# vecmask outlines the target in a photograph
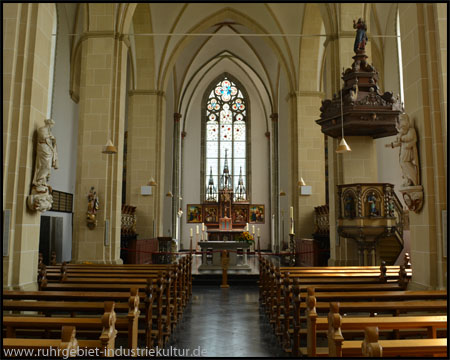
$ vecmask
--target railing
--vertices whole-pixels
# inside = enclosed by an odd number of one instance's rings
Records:
[[[397,235],[397,237],[401,243],[402,246],[404,246],[403,234],[404,230],[404,213],[402,204],[399,199],[395,193],[396,192],[392,192],[393,196],[394,210],[394,215],[396,219],[395,231]]]

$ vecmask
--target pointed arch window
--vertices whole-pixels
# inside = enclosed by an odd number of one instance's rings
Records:
[[[223,174],[228,172],[231,177],[231,183],[227,186],[233,189],[233,201],[244,201],[248,200],[247,179],[247,161],[248,157],[247,144],[248,128],[247,124],[248,102],[242,88],[225,74],[220,80],[215,82],[207,91],[206,103],[204,111],[204,156],[203,181],[204,197],[205,201],[218,202],[218,190],[225,186]]]

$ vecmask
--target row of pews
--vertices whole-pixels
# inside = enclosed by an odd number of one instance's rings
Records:
[[[131,350],[130,354],[138,355],[139,349],[162,349],[168,342],[176,326],[179,322],[192,293],[192,256],[188,254],[179,258],[176,263],[167,265],[145,264],[132,265],[78,264],[45,265],[39,262],[38,291],[17,291],[3,290],[3,341],[4,349],[41,349],[55,346],[65,350],[77,347],[88,349],[97,349],[97,356],[114,356],[114,350],[118,345]]]
[[[278,340],[286,353],[292,356],[354,357],[369,356],[375,357],[388,356],[447,356],[447,290],[421,291],[406,290],[412,274],[411,266],[408,253],[403,264],[399,266],[387,266],[383,263],[379,266],[299,267],[277,267],[270,261],[262,257],[259,258],[260,275],[259,285],[260,295],[260,307],[265,313]],[[318,347],[317,343],[328,346]]]

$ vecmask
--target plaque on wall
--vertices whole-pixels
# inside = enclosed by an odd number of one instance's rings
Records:
[[[245,204],[240,205],[233,205],[232,208],[232,215],[233,223],[236,224],[245,224],[249,222],[249,205],[247,204]]]
[[[250,205],[249,208],[249,223],[265,223],[265,214],[264,205]]]
[[[203,223],[202,218],[203,220],[202,213],[202,205],[198,204],[188,204],[187,207],[187,222],[190,223]]]
[[[219,216],[218,214],[219,210],[219,206],[217,205],[204,205],[203,208],[203,215],[204,223],[207,224],[218,224],[219,220]]]
[[[49,211],[61,212],[65,212],[72,213],[73,203],[73,194],[59,191],[53,189],[52,192],[53,201],[51,210]]]

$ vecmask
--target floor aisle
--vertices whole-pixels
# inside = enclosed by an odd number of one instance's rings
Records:
[[[256,285],[242,285],[232,286],[228,289],[222,289],[217,285],[209,286],[194,286],[191,302],[184,311],[183,319],[176,330],[170,345],[179,349],[196,349],[200,348],[205,356],[212,357],[274,357],[285,356],[282,350],[278,345],[264,316],[259,310],[258,295],[258,289]]]

